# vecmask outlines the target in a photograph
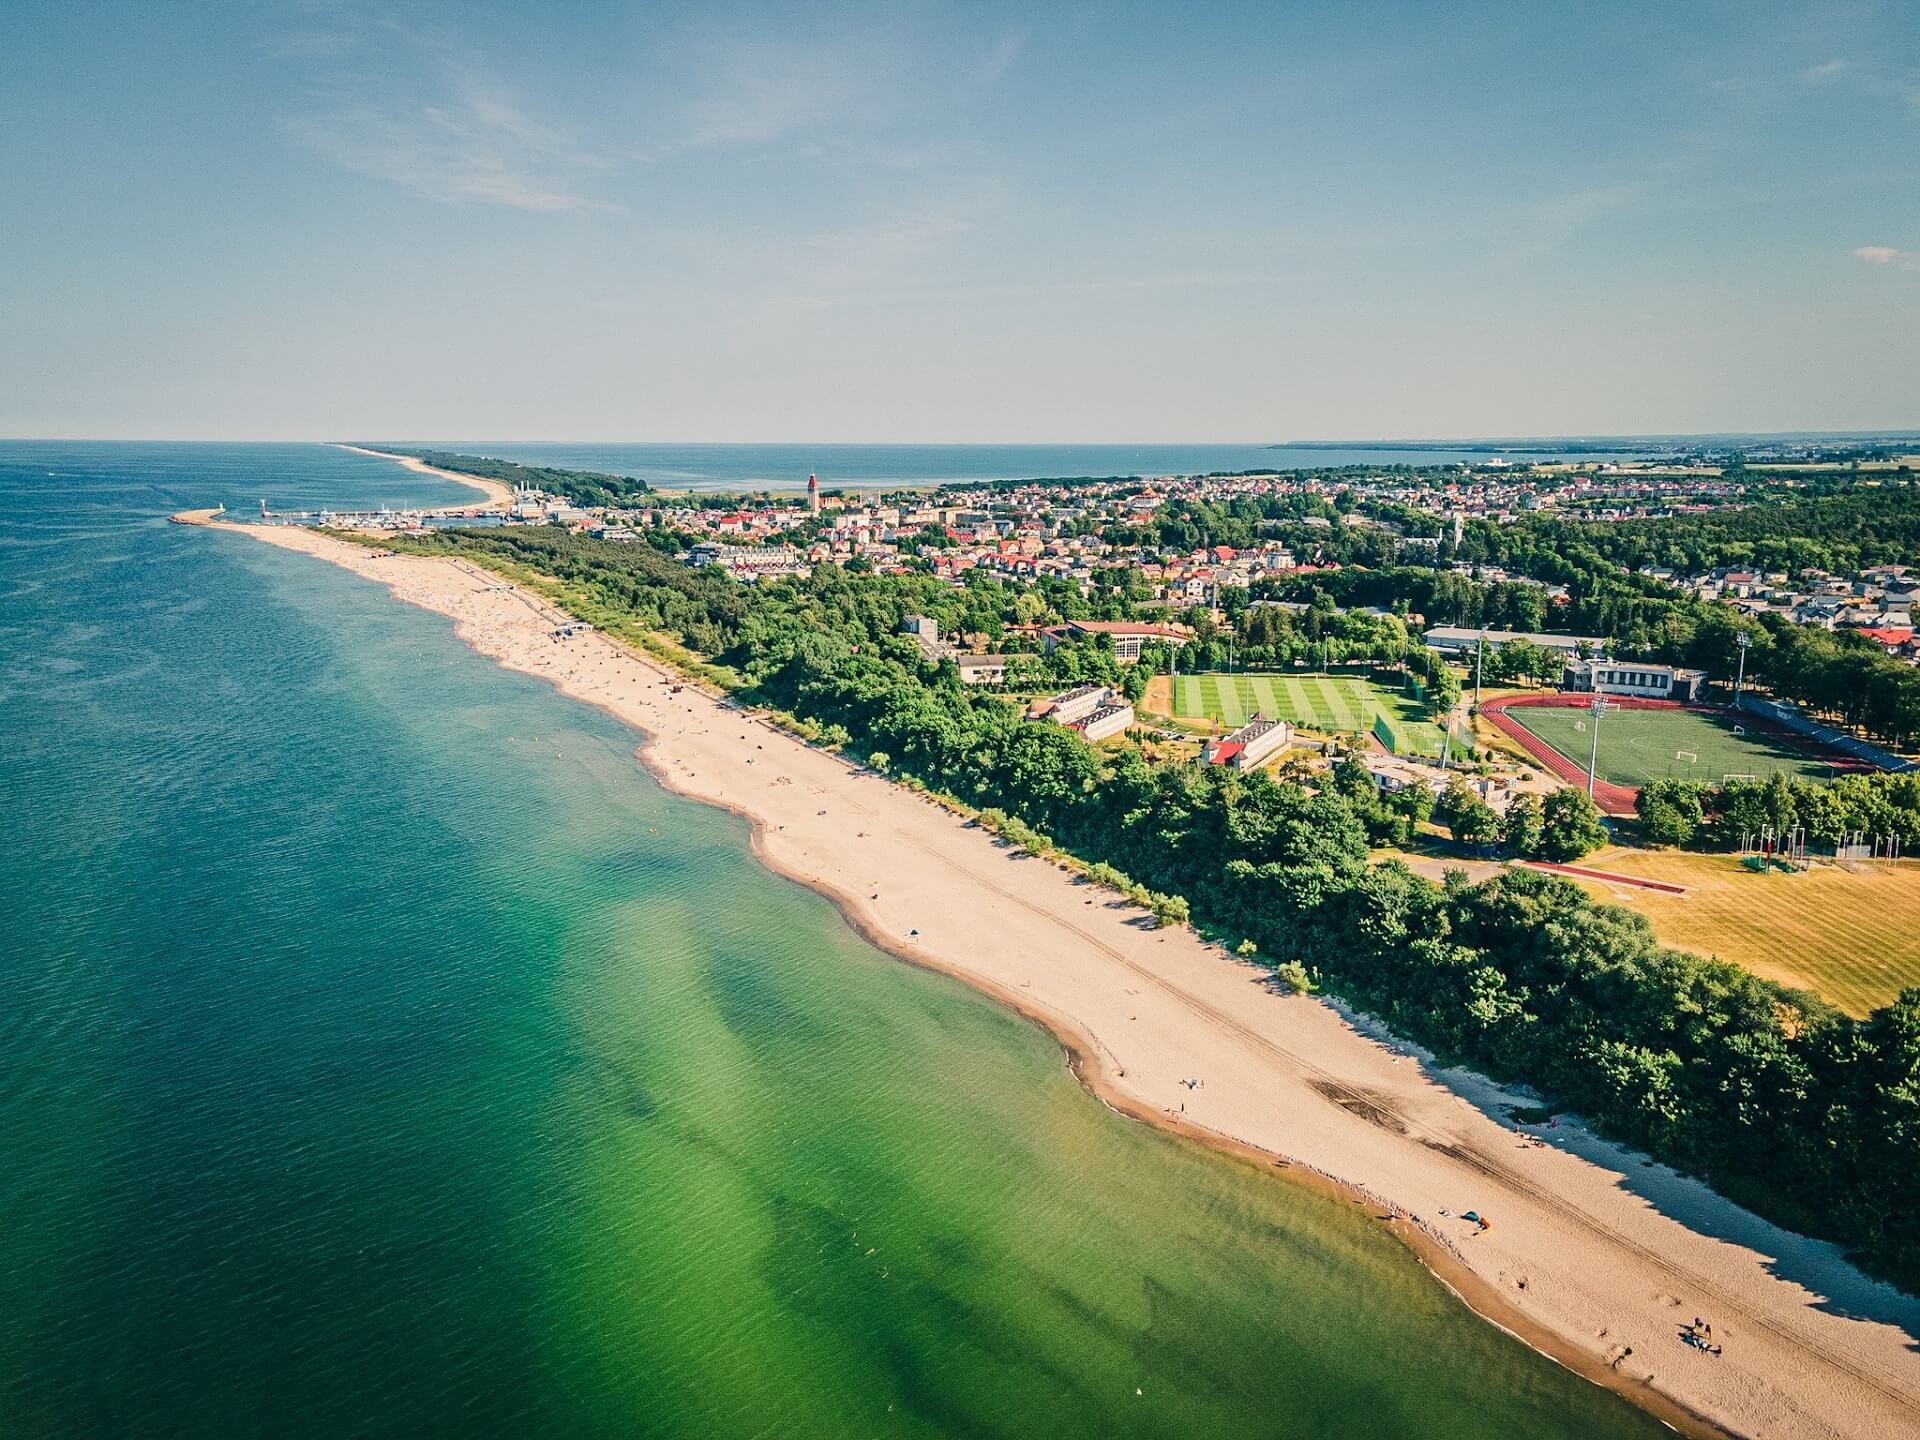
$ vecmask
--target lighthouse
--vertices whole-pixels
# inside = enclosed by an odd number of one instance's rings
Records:
[[[817,475],[810,473],[807,485],[807,498],[809,512],[816,515],[821,512],[821,500]]]

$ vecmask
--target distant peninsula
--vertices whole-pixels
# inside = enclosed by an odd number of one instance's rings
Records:
[[[407,456],[435,468],[561,496],[581,506],[622,506],[654,493],[653,487],[638,478],[601,472],[528,465],[489,457],[375,442],[356,442],[354,447],[392,456]]]

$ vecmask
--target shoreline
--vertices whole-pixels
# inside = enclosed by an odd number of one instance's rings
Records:
[[[486,499],[486,504],[480,507],[468,506],[442,507],[424,513],[437,514],[457,514],[476,508],[509,508],[513,503],[513,489],[503,482],[435,467],[414,456],[378,450],[342,442],[329,442],[336,448],[359,454],[390,460],[413,472],[445,479],[481,492]]]
[[[1268,1170],[1388,1212],[1379,1218],[1470,1309],[1571,1370],[1620,1393],[1683,1433],[1830,1436],[1920,1434],[1919,1304],[1855,1273],[1831,1246],[1776,1230],[1694,1185],[1565,1124],[1547,1146],[1494,1116],[1511,1098],[1485,1080],[1451,1072],[1320,1001],[1276,996],[1256,972],[1185,932],[1146,932],[1131,907],[1003,844],[933,802],[825,753],[687,682],[649,658],[597,632],[557,642],[547,602],[461,560],[385,555],[308,531],[193,518],[197,522],[313,555],[385,584],[395,597],[448,616],[473,649],[601,708],[644,734],[636,753],[665,788],[746,817],[761,864],[828,897],[858,932],[888,953],[961,980],[1052,1032],[1082,1084],[1108,1107]],[[1714,1361],[1679,1344],[1673,1327],[1703,1313],[1727,1339],[1726,1358]],[[1489,1213],[1497,1228],[1475,1235],[1456,1218],[1470,1206]],[[858,872],[861,849],[887,857]],[[1186,1086],[1180,1076],[1205,1074],[1204,1088]]]
[[[1037,1011],[1016,993],[963,969],[905,949],[865,922],[855,897],[804,874],[789,871],[768,853],[763,842],[764,822],[747,810],[717,805],[749,823],[751,854],[768,870],[827,898],[848,926],[867,943],[904,963],[961,982],[1044,1032],[1063,1049],[1067,1069],[1090,1096],[1120,1116],[1244,1164],[1269,1177],[1351,1203],[1390,1212],[1373,1216],[1461,1304],[1487,1323],[1587,1381],[1618,1394],[1679,1433],[1700,1440],[1737,1440],[1737,1434],[1648,1384],[1624,1384],[1618,1372],[1562,1342],[1560,1337],[1508,1305],[1499,1291],[1471,1269],[1458,1249],[1397,1205],[1297,1158],[1284,1156],[1169,1113],[1148,1110],[1124,1092],[1101,1059],[1098,1038],[1061,1018]],[[641,742],[634,754],[664,788],[681,795],[646,756],[649,742]]]

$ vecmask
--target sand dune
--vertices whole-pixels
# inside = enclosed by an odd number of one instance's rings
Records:
[[[1335,1182],[1372,1208],[1473,1305],[1556,1358],[1625,1392],[1686,1430],[1787,1437],[1920,1435],[1920,1304],[1863,1277],[1830,1246],[1787,1233],[1569,1123],[1528,1135],[1501,1117],[1512,1097],[1477,1077],[1433,1068],[1422,1055],[1320,1001],[1276,994],[1263,974],[1184,931],[1149,931],[1137,910],[999,842],[934,804],[816,749],[689,685],[677,694],[656,664],[597,633],[556,641],[549,606],[457,560],[385,556],[300,529],[219,524],[216,528],[320,557],[388,585],[396,597],[455,619],[459,635],[483,653],[622,717],[647,733],[640,756],[670,789],[750,816],[765,863],[834,897],[857,926],[887,950],[968,979],[1061,1035],[1085,1083],[1119,1109]],[[1698,1315],[1711,1322],[1725,1354],[1717,1360],[1680,1343],[1678,1329]],[[1484,1234],[1458,1216],[1470,1209],[1493,1221]]]

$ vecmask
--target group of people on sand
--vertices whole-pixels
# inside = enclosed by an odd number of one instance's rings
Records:
[[[1695,1317],[1691,1325],[1682,1328],[1679,1337],[1683,1342],[1710,1355],[1717,1357],[1721,1355],[1723,1347],[1713,1341],[1713,1327],[1700,1317]]]

